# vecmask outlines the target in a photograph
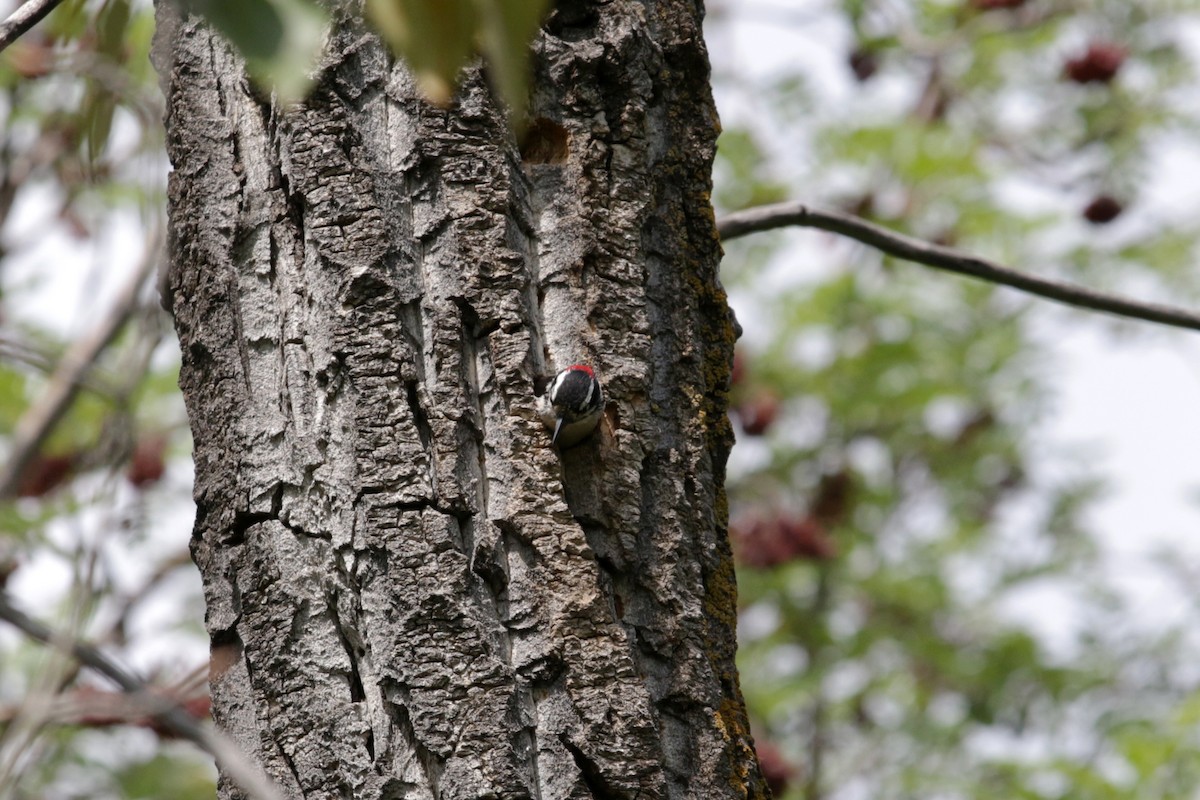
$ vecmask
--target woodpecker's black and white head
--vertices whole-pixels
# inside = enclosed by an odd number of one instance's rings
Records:
[[[577,364],[567,367],[555,376],[542,399],[540,412],[544,424],[553,431],[552,442],[561,448],[568,448],[586,438],[595,428],[603,412],[604,400],[601,386],[592,368],[586,365]]]

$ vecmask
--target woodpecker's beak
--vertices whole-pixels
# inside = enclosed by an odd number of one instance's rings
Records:
[[[552,439],[552,444],[556,444],[557,437],[561,428],[563,421],[562,416],[557,419]]]

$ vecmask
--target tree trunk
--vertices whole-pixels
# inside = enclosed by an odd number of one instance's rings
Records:
[[[183,358],[181,378],[195,441],[197,515],[192,550],[203,575],[213,655],[211,678],[215,718],[291,797],[419,798],[764,797],[734,666],[736,589],[727,538],[723,472],[731,440],[725,400],[736,328],[716,276],[720,252],[708,195],[717,124],[697,6],[691,2],[563,2],[535,41],[532,124],[518,149],[478,68],[469,73],[451,109],[436,109],[419,98],[412,77],[353,19],[337,22],[315,91],[301,106],[282,110],[248,86],[240,61],[208,28],[161,3],[156,58],[167,97],[172,259],[163,294],[175,317]],[[609,402],[597,436],[560,454],[535,414],[535,382],[576,361],[594,365]],[[222,797],[240,793],[223,778]]]

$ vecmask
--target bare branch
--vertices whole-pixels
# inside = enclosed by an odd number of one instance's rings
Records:
[[[152,686],[149,694],[132,695],[123,691],[103,689],[88,685],[67,689],[65,684],[51,697],[38,697],[42,718],[47,722],[94,727],[125,725],[149,728],[165,738],[176,738],[173,732],[163,727],[153,716],[155,712],[171,706],[178,706],[197,719],[208,715],[210,703],[207,681],[209,667],[206,663],[192,671],[178,682],[168,686]],[[27,715],[28,695],[20,705],[0,708],[0,723],[7,723]],[[78,669],[78,664],[68,657],[70,664]]]
[[[62,0],[29,0],[14,11],[0,26],[0,52],[5,49],[40,21],[62,2]]]
[[[754,208],[727,215],[717,221],[717,228],[723,242],[753,233],[789,226],[799,226],[819,229],[849,237],[901,259],[1007,286],[1066,304],[1125,317],[1194,330],[1200,330],[1200,313],[1165,305],[1135,301],[1086,288],[1021,272],[955,249],[932,244],[892,231],[849,214],[811,208],[800,203],[782,203]]]
[[[22,363],[47,374],[51,373],[56,365],[57,353],[51,351],[51,348],[25,339],[18,335],[10,335],[0,331],[0,359]],[[80,387],[99,394],[109,396],[116,395],[118,390],[116,381],[112,375],[101,373],[94,365],[80,377]]]
[[[161,255],[161,228],[148,243],[142,260],[122,289],[108,315],[86,336],[74,342],[64,355],[53,373],[43,394],[23,415],[13,431],[8,462],[0,470],[0,499],[11,497],[19,483],[23,471],[55,425],[70,406],[82,382],[96,360],[113,339],[136,308],[140,291],[158,263]]]
[[[229,739],[199,722],[174,703],[163,706],[151,691],[148,685],[93,646],[57,632],[13,606],[5,593],[0,592],[0,618],[17,628],[30,638],[69,654],[82,664],[108,678],[137,702],[148,704],[149,714],[165,729],[177,736],[192,742],[213,756],[222,770],[250,795],[258,800],[283,800],[282,793],[257,767],[249,762]]]

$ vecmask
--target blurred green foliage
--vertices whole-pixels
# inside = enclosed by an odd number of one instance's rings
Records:
[[[547,0],[366,0],[367,11],[382,35],[412,68],[425,95],[442,106],[449,103],[463,67],[478,53],[485,57],[494,86],[519,117],[523,111],[528,85],[528,47],[551,5]]]
[[[14,429],[44,402],[51,376],[75,337],[86,336],[109,310],[107,297],[72,296],[72,277],[89,288],[111,285],[143,258],[155,258],[156,235],[165,225],[165,166],[161,95],[148,57],[154,28],[152,8],[143,0],[68,0],[0,56],[0,361],[0,434],[8,449]],[[189,486],[169,479],[168,466],[187,464],[188,433],[177,385],[177,349],[153,291],[147,291],[114,341],[82,376],[80,392],[22,473],[17,498],[0,501],[0,587],[31,592],[44,603],[28,611],[64,630],[101,642],[125,662],[128,648],[144,647],[143,600],[183,573],[175,567],[186,559],[186,529],[172,541],[161,535],[162,505],[187,503]],[[212,797],[216,786],[211,761],[190,746],[165,746],[149,731],[89,723],[89,693],[101,684],[67,660],[24,640],[5,624],[0,634],[0,794],[13,797]],[[194,578],[171,590],[191,598],[191,612],[200,613]],[[177,629],[196,628],[180,597]],[[62,292],[55,320],[47,318],[45,298]],[[146,229],[145,254],[137,229]],[[125,746],[140,736],[141,747]]]
[[[493,86],[520,118],[528,88],[528,46],[550,7],[548,0],[365,0],[367,15],[381,36],[412,69],[424,94],[435,103],[449,104],[463,68],[477,55],[484,56]],[[328,5],[312,0],[179,0],[189,10],[204,16],[245,58],[250,75],[285,104],[302,98],[317,70],[330,15]]]
[[[329,16],[324,5],[313,0],[180,0],[181,5],[193,12],[200,14],[220,32],[245,60],[248,72],[264,88],[275,93],[284,105],[302,99],[309,88],[323,47]]]
[[[1104,556],[1083,516],[1104,485],[1085,463],[1059,454],[1052,469],[1037,437],[1053,392],[1053,362],[1033,330],[1033,302],[977,282],[930,273],[824,234],[775,234],[728,243],[723,275],[737,306],[750,312],[732,400],[741,432],[728,479],[743,621],[739,665],[768,771],[786,798],[1187,798],[1200,792],[1200,738],[1188,717],[1197,702],[1195,634],[1135,616],[1129,598],[1108,584]],[[1170,136],[1195,136],[1196,107],[1178,99],[1198,78],[1181,31],[1200,22],[1196,13],[1169,2],[1080,4],[1010,0],[872,2],[861,0],[794,14],[779,4],[710,4],[717,96],[737,99],[720,142],[714,196],[720,213],[784,197],[849,210],[899,230],[1028,269],[1112,289],[1154,290],[1175,300],[1197,296],[1197,223],[1145,206],[1157,147]],[[737,25],[787,27],[797,52],[834,51],[841,74],[777,72],[749,103],[736,66],[723,70],[719,48]]]

